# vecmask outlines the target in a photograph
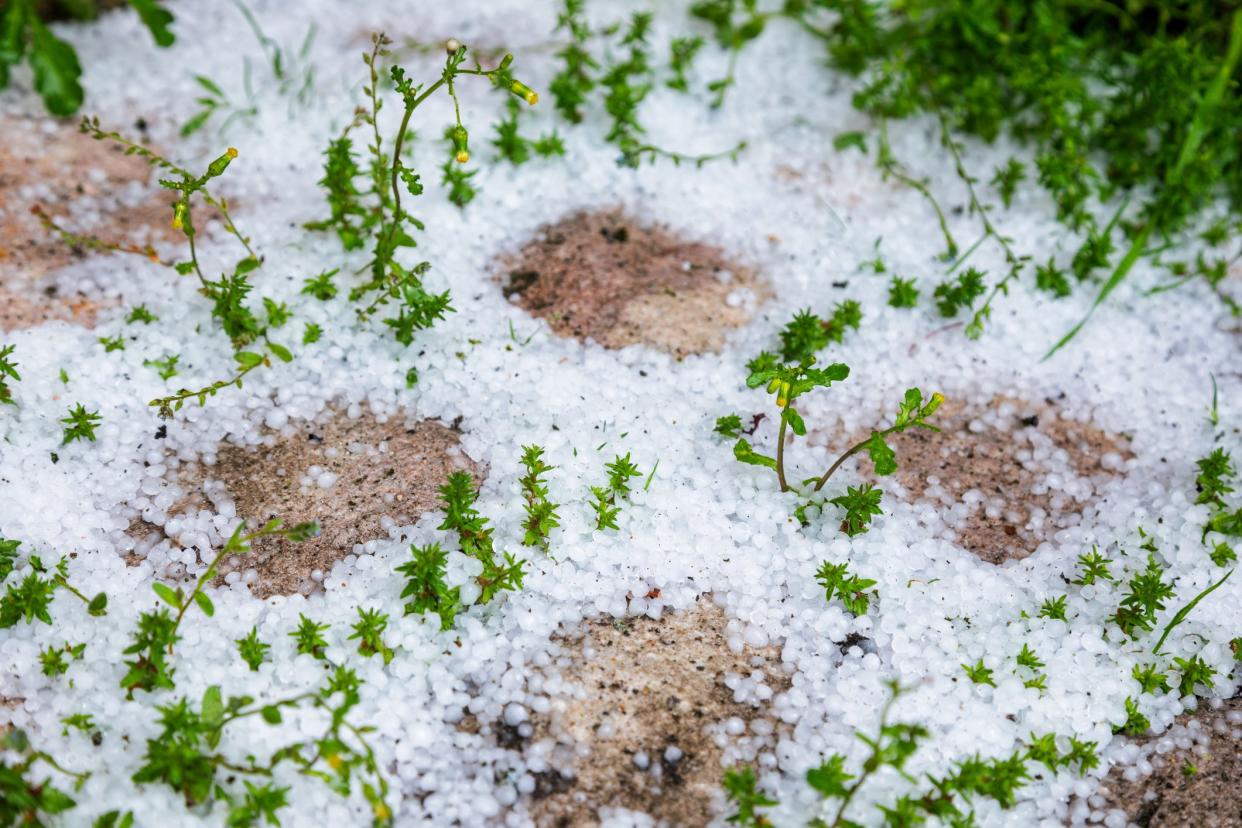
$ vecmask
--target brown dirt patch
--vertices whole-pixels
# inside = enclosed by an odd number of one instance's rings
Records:
[[[40,204],[59,221],[70,215],[73,226],[107,239],[142,244],[169,237],[170,197],[150,190],[151,171],[143,160],[125,154],[117,147],[82,134],[72,125],[48,120],[0,115],[0,133],[5,136],[0,145],[0,331],[31,327],[56,318],[90,327],[100,306],[93,299],[79,294],[67,294],[41,279],[87,253],[68,246],[43,227],[29,209]]]
[[[770,295],[769,289],[752,270],[728,259],[723,251],[708,244],[680,239],[666,227],[645,225],[617,210],[578,212],[554,224],[542,226],[520,252],[502,262],[505,275],[500,279],[505,296],[533,315],[546,320],[558,336],[594,340],[609,349],[642,343],[682,359],[689,354],[720,351],[728,331],[748,322],[756,306]]]
[[[1124,811],[1127,825],[1135,824],[1143,828],[1179,828],[1184,825],[1199,828],[1242,828],[1242,697],[1235,697],[1215,711],[1205,704],[1200,710],[1180,716],[1168,733],[1139,740],[1147,747],[1155,743],[1156,750],[1147,757],[1153,769],[1150,775],[1127,781],[1125,767],[1113,767],[1088,802],[1095,812]],[[1160,741],[1172,749],[1160,754]],[[1193,720],[1198,722],[1198,728],[1187,727]]]
[[[894,477],[913,501],[930,500],[948,509],[947,519],[953,521],[958,544],[994,565],[1030,555],[1042,540],[1077,518],[1108,481],[1121,475],[1121,464],[1133,456],[1124,437],[1107,433],[1092,425],[1060,418],[1054,399],[1036,403],[997,397],[982,403],[947,399],[932,420],[942,431],[915,429],[888,438],[900,466]]]
[[[319,581],[359,543],[389,537],[381,519],[389,516],[398,526],[414,522],[424,512],[440,508],[438,489],[451,471],[466,469],[478,480],[482,470],[459,450],[459,432],[434,420],[422,420],[409,427],[401,416],[382,423],[367,415],[353,421],[339,413],[322,422],[307,424],[291,436],[278,439],[274,445],[250,449],[229,445],[221,448],[216,465],[203,470],[203,491],[218,503],[220,493],[233,500],[238,515],[254,528],[277,516],[288,525],[315,520],[323,530],[317,538],[299,544],[272,537],[256,542],[250,555],[227,562],[231,568],[222,567],[222,578],[234,569],[257,571],[249,589],[258,597],[309,592],[319,588]],[[313,476],[329,474],[336,477],[331,486],[321,486]]]
[[[747,676],[760,671],[775,694],[788,689],[788,678],[780,669],[779,649],[771,646],[733,654],[726,645],[726,614],[706,596],[693,609],[664,615],[658,622],[642,616],[619,623],[607,618],[589,623],[582,640],[570,646],[572,663],[562,676],[582,691],[574,698],[556,699],[550,716],[535,723],[534,742],[555,741],[569,761],[540,774],[530,802],[531,815],[541,828],[597,825],[602,807],[620,807],[649,814],[664,825],[695,826],[706,824],[718,798],[723,775],[721,737],[727,720],[737,718],[749,724],[762,716],[762,709],[737,702],[724,680],[729,673]],[[645,771],[634,760],[642,752],[649,758]],[[590,745],[589,756],[576,755],[575,746]],[[594,654],[588,658],[583,652],[588,643]],[[665,753],[675,747],[682,755]]]

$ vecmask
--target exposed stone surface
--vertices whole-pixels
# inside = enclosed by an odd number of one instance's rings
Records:
[[[519,253],[503,262],[502,288],[506,296],[533,315],[545,319],[559,336],[593,340],[610,349],[641,343],[682,358],[690,354],[719,351],[729,330],[745,324],[770,291],[752,270],[728,259],[725,253],[712,245],[680,239],[666,228],[643,225],[620,211],[579,212],[541,229]]]

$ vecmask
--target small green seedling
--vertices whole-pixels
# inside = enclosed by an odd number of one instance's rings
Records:
[[[0,404],[16,405],[12,395],[12,390],[8,381],[20,381],[21,377],[17,371],[17,363],[11,359],[16,346],[10,345],[0,346]]]
[[[592,487],[591,491],[593,499],[591,503],[596,515],[595,529],[599,530],[620,528],[616,522],[621,510],[621,503],[628,499],[631,492],[631,478],[641,477],[641,473],[631,460],[628,452],[624,457],[617,455],[614,460],[606,465],[609,477],[606,485],[601,487]]]
[[[59,421],[65,425],[62,446],[78,440],[87,440],[92,442],[96,440],[95,428],[102,422],[102,418],[97,411],[89,412],[80,402],[70,409],[67,416]]]
[[[251,671],[257,672],[272,647],[258,638],[257,625],[244,637],[235,641],[241,659]]]
[[[971,680],[973,684],[982,684],[993,687],[997,686],[993,677],[993,670],[985,666],[981,657],[974,665],[964,664],[961,665]]]
[[[544,448],[536,445],[523,446],[522,464],[526,472],[519,481],[523,497],[526,516],[522,524],[524,545],[539,548],[547,552],[549,547],[549,532],[559,526],[558,505],[549,500],[549,493],[544,476],[554,468],[543,461]]]
[[[870,589],[878,583],[871,579],[862,578],[849,572],[847,563],[835,564],[824,562],[816,573],[816,580],[825,590],[825,600],[830,603],[835,596],[841,600],[847,611],[856,616],[865,615],[869,609],[871,599],[879,595]]]
[[[442,631],[453,628],[456,614],[460,608],[460,587],[448,587],[446,579],[447,565],[447,554],[437,542],[420,547],[412,545],[410,549],[413,559],[396,567],[396,571],[408,580],[400,598],[409,599],[404,608],[405,615],[435,612],[439,616]]]
[[[383,633],[387,628],[389,621],[388,615],[378,610],[370,610],[358,607],[359,620],[352,627],[352,633],[348,640],[358,640],[358,653],[367,657],[378,655],[382,657],[384,664],[390,663],[394,656],[394,651],[383,642]]]

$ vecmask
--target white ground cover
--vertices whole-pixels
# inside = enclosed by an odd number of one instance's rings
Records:
[[[88,94],[83,112],[130,133],[139,116],[150,125],[153,144],[194,169],[233,145],[240,153],[219,188],[238,204],[234,218],[265,258],[255,293],[289,303],[298,340],[304,322],[325,331],[320,343],[289,342],[295,361],[255,373],[202,408],[188,406],[155,438],[161,422],[146,401],[191,384],[224,377],[233,363],[227,343],[189,279],[133,257],[90,257],[57,277],[119,301],[94,331],[59,323],[7,334],[24,377],[0,415],[0,535],[69,565],[74,584],[109,593],[107,618],[93,619],[62,591],[54,603],[54,625],[19,625],[0,633],[0,716],[68,766],[92,773],[64,824],[83,824],[110,808],[132,809],[140,826],[219,824],[224,812],[189,812],[177,794],[160,785],[134,786],[146,741],[159,732],[154,706],[212,685],[265,700],[315,687],[320,664],[294,652],[289,633],[302,613],[331,626],[329,656],[358,670],[364,699],[351,719],[376,725],[398,825],[528,825],[524,795],[542,769],[537,750],[526,755],[495,747],[456,728],[464,710],[512,725],[559,693],[552,634],[591,615],[672,612],[711,592],[731,617],[731,646],[777,644],[793,687],[770,702],[783,727],[734,741],[729,759],[758,761],[762,783],[783,804],[770,815],[778,826],[802,824],[817,812],[801,775],[830,752],[865,755],[853,731],[873,729],[891,677],[913,688],[894,709],[897,720],[924,722],[933,735],[907,769],[916,776],[974,754],[1010,754],[1033,731],[1106,744],[1104,767],[1081,780],[1070,771],[1039,777],[1022,789],[1014,809],[979,804],[981,825],[1054,823],[1088,816],[1069,800],[1088,794],[1111,762],[1135,757],[1113,730],[1137,694],[1131,668],[1150,659],[1150,642],[1104,635],[1118,588],[1070,587],[1075,558],[1095,543],[1128,572],[1142,564],[1140,525],[1156,542],[1178,594],[1160,622],[1222,574],[1199,540],[1206,509],[1194,505],[1194,459],[1209,453],[1216,437],[1205,419],[1213,372],[1219,384],[1226,447],[1238,449],[1238,338],[1226,331],[1220,305],[1196,285],[1146,298],[1162,276],[1143,262],[1076,341],[1050,360],[1043,352],[1087,310],[1091,289],[1053,302],[1026,280],[1000,300],[984,337],[970,342],[930,307],[942,245],[927,205],[855,151],[834,152],[831,137],[869,128],[852,108],[849,82],[822,68],[821,48],[792,30],[774,29],[742,57],[737,82],[721,111],[658,89],[642,112],[655,144],[709,152],[746,138],[751,144],[737,163],[630,170],[616,165],[597,116],[581,127],[559,126],[569,153],[518,168],[496,161],[484,141],[502,100],[482,84],[461,84],[482,192],[463,212],[444,200],[438,172],[449,117],[444,99],[417,112],[414,161],[429,190],[410,208],[428,227],[412,255],[432,261],[431,290],[451,289],[456,311],[407,349],[377,322],[360,326],[343,294],[327,304],[299,294],[304,279],[334,266],[350,274],[367,256],[303,229],[327,212],[317,181],[327,140],[338,134],[360,100],[369,31],[432,42],[450,35],[517,54],[518,75],[539,90],[555,72],[552,5],[515,2],[255,4],[256,13],[275,39],[293,45],[316,20],[314,97],[306,107],[280,96],[236,10],[227,4],[175,3],[177,45],[157,51],[131,12],[62,30],[80,51]],[[200,572],[236,523],[231,502],[169,525],[181,552],[163,544],[134,569],[116,553],[121,532],[137,517],[162,525],[175,496],[164,477],[181,463],[212,463],[220,445],[268,440],[337,403],[354,416],[461,419],[464,451],[490,468],[478,505],[496,526],[497,549],[519,550],[521,444],[540,443],[564,524],[551,537],[554,559],[530,550],[526,589],[461,615],[445,634],[434,617],[404,616],[394,568],[412,544],[445,539],[434,513],[359,548],[309,597],[253,599],[241,583],[214,592],[214,618],[191,612],[175,656],[175,693],[140,694],[132,702],[119,687],[123,650],[139,613],[155,605],[150,583],[178,572]],[[824,438],[868,428],[893,411],[908,386],[985,400],[1056,398],[1063,415],[1131,436],[1135,456],[1073,527],[1057,531],[1030,558],[998,567],[980,561],[949,540],[945,514],[888,494],[873,530],[851,541],[829,516],[801,529],[767,471],[738,464],[711,425],[719,414],[765,410],[762,392],[745,389],[744,364],[796,310],[854,298],[863,304],[860,330],[829,354],[852,367],[850,380],[807,397],[803,415]],[[492,280],[498,254],[516,249],[540,225],[581,207],[621,205],[642,219],[718,244],[763,273],[775,298],[720,353],[674,360],[636,346],[617,352],[552,336],[546,325],[507,303]],[[1170,657],[1198,654],[1221,673],[1211,694],[1227,699],[1236,689],[1228,640],[1238,634],[1242,580],[1230,580],[1195,609],[1166,645]],[[195,72],[241,96],[243,55],[254,64],[258,116],[178,139],[177,127],[194,112]],[[1073,254],[1076,238],[1054,220],[1050,202],[1036,186],[1000,216],[1017,249],[1042,259]],[[659,462],[648,492],[639,490],[622,512],[620,531],[594,531],[586,496],[614,454],[629,452],[645,475]],[[926,121],[893,124],[893,150],[953,206],[966,203],[949,158]],[[346,802],[318,781],[277,771],[292,788],[285,824],[360,824],[369,817],[360,796]],[[826,603],[812,573],[825,559],[877,580],[880,598],[865,618]],[[264,757],[322,722],[309,714],[227,731],[222,749]],[[380,608],[392,615],[387,641],[397,651],[390,666],[345,642],[358,607]],[[877,240],[892,272],[917,278],[925,300],[913,312],[886,306],[887,280],[861,268]],[[59,420],[75,401],[100,412],[99,440],[62,446]],[[87,643],[85,659],[50,680],[39,671],[38,652],[65,641]],[[1048,691],[1027,690],[1012,670],[1013,655],[1027,642],[1047,662]],[[914,788],[895,774],[882,774],[862,793],[850,813],[874,821],[873,804]],[[274,649],[259,673],[238,660],[233,642],[256,626]],[[657,3],[657,55],[686,26],[685,8]],[[1175,694],[1141,698],[1156,729],[1167,727],[1185,705]],[[228,266],[234,243],[214,226],[200,249],[209,269]],[[796,479],[831,461],[823,442],[793,451]],[[62,735],[61,717],[92,712],[104,736]],[[988,171],[1014,148],[968,144],[966,161]],[[698,89],[724,71],[723,57],[705,49],[691,76]],[[26,89],[0,95],[5,111],[38,114],[41,102]],[[1068,622],[1034,617],[1043,599],[1070,592]],[[419,79],[439,74],[440,52],[401,56]],[[997,675],[997,688],[970,684],[961,663],[982,659]],[[166,383],[141,363],[180,353],[182,374]],[[555,124],[550,99],[526,114],[530,132]],[[978,224],[965,211],[950,211],[953,233],[967,243]],[[126,308],[144,302],[160,321],[126,326]],[[471,561],[451,556],[450,579],[468,587]],[[1048,488],[1085,496],[1075,480],[1052,473]],[[96,337],[124,334],[126,351],[106,354]],[[592,16],[618,20],[630,7],[593,4]],[[1000,272],[1000,256],[986,245],[974,258]],[[855,632],[871,642],[842,653],[837,644]],[[408,391],[404,372],[416,366],[421,377]],[[853,465],[830,487],[857,481]]]

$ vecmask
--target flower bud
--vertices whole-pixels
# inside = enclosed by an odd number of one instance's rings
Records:
[[[233,159],[237,158],[238,152],[234,147],[229,147],[224,154],[217,158],[209,165],[207,173],[207,178],[213,178],[222,174],[227,168]]]
[[[455,38],[450,38],[445,42],[444,47],[446,52],[451,55],[456,54],[462,47],[461,42]]]
[[[538,101],[538,94],[532,89],[516,79],[512,79],[509,84],[509,88],[511,92],[526,101],[528,105],[535,105]]]
[[[470,159],[468,147],[468,131],[462,126],[458,125],[450,131],[450,136],[455,152],[455,159],[458,163],[463,164],[467,163]]]

